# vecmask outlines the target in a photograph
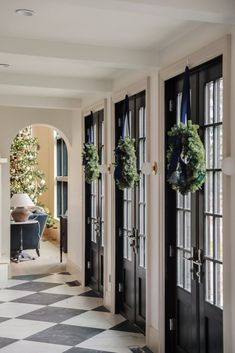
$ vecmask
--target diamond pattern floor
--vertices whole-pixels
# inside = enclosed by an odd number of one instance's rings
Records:
[[[147,352],[144,347],[145,343],[145,337],[120,315],[112,315],[103,305],[103,301],[88,287],[83,288],[75,278],[65,271],[65,273],[46,275],[18,276],[8,281],[0,291],[0,353],[15,353],[21,351],[25,353],[33,352],[42,353],[124,353],[137,352],[136,347],[140,347],[140,352]]]

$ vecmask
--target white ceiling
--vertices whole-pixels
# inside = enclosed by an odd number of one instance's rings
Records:
[[[27,0],[0,0],[0,63],[10,63],[10,67],[6,69],[0,69],[0,96],[15,96],[25,96],[44,97],[82,98],[97,93],[106,92],[112,89],[112,81],[130,71],[157,66],[156,58],[153,53],[165,46],[174,38],[196,28],[201,22],[233,23],[234,19],[231,15],[231,9],[235,9],[233,0],[227,0],[222,1],[213,0],[213,11],[210,10],[211,0],[198,0],[196,5],[194,0],[177,0],[177,6],[175,0]],[[31,9],[36,12],[35,16],[29,17],[20,16],[14,13],[17,8]]]

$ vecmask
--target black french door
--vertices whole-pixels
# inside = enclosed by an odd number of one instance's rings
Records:
[[[141,171],[141,167],[146,158],[146,126],[145,103],[145,91],[133,96],[129,97],[129,128],[126,120],[124,126],[124,136],[128,135],[135,138],[138,164],[138,168],[140,179],[139,184],[133,189],[127,189],[120,191],[116,186],[116,300],[116,305],[117,311],[121,312],[126,318],[136,325],[143,331],[145,330],[146,302],[146,203],[146,178]],[[123,126],[123,119],[125,103],[122,101],[115,105],[115,131],[116,147],[122,134]]]
[[[86,213],[85,211],[86,227],[86,269],[86,285],[88,285],[94,290],[101,295],[103,295],[103,284],[104,262],[104,174],[101,174],[98,180],[92,182],[91,184],[85,183],[85,204]],[[96,146],[98,151],[100,164],[104,163],[104,111],[102,110],[85,117],[85,141],[94,143]]]
[[[166,308],[166,353],[223,353],[223,208],[223,196],[221,164],[223,149],[223,95],[222,56],[190,71],[191,101],[191,117],[194,123],[199,124],[199,132],[205,146],[207,175],[205,184],[200,191],[184,196],[172,190],[168,183],[166,183]],[[166,115],[166,133],[176,123],[180,122],[180,107],[182,95],[183,79],[182,75],[166,81],[165,88],[166,103],[165,107]]]

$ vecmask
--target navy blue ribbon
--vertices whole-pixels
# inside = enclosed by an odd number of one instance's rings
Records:
[[[183,160],[182,160],[180,156],[182,151],[183,144],[182,140],[180,136],[171,136],[169,139],[169,144],[172,145],[173,151],[168,171],[168,180],[170,181],[178,177],[177,175],[174,175],[177,169],[178,163],[180,163],[182,171],[186,171],[185,164]],[[187,121],[190,117],[190,89],[189,70],[188,66],[186,66],[184,74],[183,91],[182,96],[181,107],[180,122],[186,125]],[[185,173],[181,173],[182,175]]]
[[[122,121],[122,137],[124,140],[125,134],[125,124],[127,121],[127,130],[129,135],[131,134],[130,130],[129,115],[129,99],[128,95],[125,96],[124,105],[124,109]]]
[[[189,120],[190,116],[190,85],[189,70],[188,66],[186,66],[184,74],[183,90],[182,97],[181,108],[180,121],[184,124],[186,125],[187,124],[187,120]]]

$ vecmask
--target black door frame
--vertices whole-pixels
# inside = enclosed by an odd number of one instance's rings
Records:
[[[123,223],[123,212],[120,212],[121,207],[123,200],[123,192],[116,187],[115,188],[115,246],[116,250],[115,263],[115,313],[123,312],[121,310],[122,294],[119,287],[119,283],[122,283],[123,249],[123,239],[120,233],[120,227]],[[118,141],[122,133],[122,125],[120,122],[120,118],[124,113],[124,101],[120,101],[115,104],[115,146],[117,146]],[[144,102],[146,108],[146,91],[144,90],[140,92],[129,97],[130,110],[135,112],[134,120],[136,121],[138,117],[137,114],[136,104],[136,100],[139,99]],[[139,329],[143,332],[145,332],[145,323],[140,316],[136,313],[133,323],[137,324]],[[117,104],[120,104],[123,103],[123,111],[118,115],[116,110]],[[141,306],[142,303],[138,301],[138,298],[135,298],[135,304],[136,308]],[[132,130],[134,134],[138,133],[138,126],[132,126]],[[137,221],[136,216],[136,210],[133,209],[135,222]],[[136,254],[134,262],[134,266],[136,267],[137,256]],[[141,298],[145,303],[145,310],[146,308],[146,298]],[[134,198],[137,204],[139,198],[135,196]],[[138,282],[134,286],[136,291],[138,288]],[[146,288],[144,288],[145,295],[146,297]],[[146,269],[145,274],[146,276]],[[147,246],[146,249],[147,252]]]
[[[176,193],[171,188],[167,182],[165,182],[165,348],[167,353],[175,353],[175,350],[177,338],[177,326],[175,320],[172,321],[172,332],[169,328],[170,324],[169,320],[176,317],[176,302],[171,298],[176,297],[176,255],[175,251],[176,245],[176,237],[171,235],[176,233]],[[174,99],[175,87],[168,83],[176,78],[183,79],[183,74],[165,81],[165,132],[169,131],[172,126],[175,122]],[[197,217],[203,218],[203,197],[202,192],[199,192],[197,196],[192,198],[192,208],[196,210],[195,215],[192,220],[193,225]],[[195,328],[194,333],[199,339],[199,348],[195,349],[196,353],[200,352],[201,353],[207,352],[206,347],[207,344],[202,337],[201,333],[205,328],[201,318],[201,327]],[[222,69],[222,55],[212,60],[190,70],[191,75],[195,74],[203,69],[205,70],[213,65],[221,65],[221,71]],[[200,300],[200,311],[196,312],[196,308],[193,309],[198,322],[200,321],[200,314],[204,309],[204,304],[202,299],[204,296],[204,288],[197,286],[197,294],[194,300],[195,303]],[[192,104],[191,108],[192,116],[196,116],[198,120],[193,122],[202,125],[204,116],[203,110],[203,106],[197,107]],[[203,247],[203,222],[199,222],[198,227],[191,231],[199,232],[200,235],[197,246],[201,248]],[[203,140],[203,129],[200,127],[199,132]],[[165,144],[165,155],[168,143],[166,135]],[[167,222],[167,214],[170,214],[170,222]],[[222,313],[218,312],[216,315],[222,318]],[[165,170],[165,175],[167,175],[167,170]],[[194,85],[193,81],[190,85]],[[192,326],[196,323],[192,322]],[[194,349],[193,351],[188,353],[194,353]],[[198,79],[197,86],[199,82],[199,77]],[[170,103],[170,110],[169,107],[169,101]]]
[[[104,247],[101,243],[101,237],[97,235],[98,247],[98,257],[96,262],[98,273],[97,283],[92,283],[91,265],[91,252],[92,248],[91,239],[91,186],[92,185],[85,182],[85,285],[90,287],[94,290],[101,296],[103,296],[104,280]],[[101,159],[101,149],[105,146],[101,146],[101,141],[102,129],[101,125],[104,120],[104,108],[89,115],[84,117],[84,124],[85,134],[84,133],[85,141],[86,142],[90,141],[89,140],[88,132],[96,122],[97,126],[96,134],[98,138],[97,145],[99,159]],[[100,199],[101,193],[101,174],[97,182],[97,189],[98,187],[97,197],[96,208],[100,215],[101,211],[101,203]],[[99,224],[99,228],[101,231],[101,224],[102,220],[100,218]],[[102,256],[103,261],[100,260]]]

